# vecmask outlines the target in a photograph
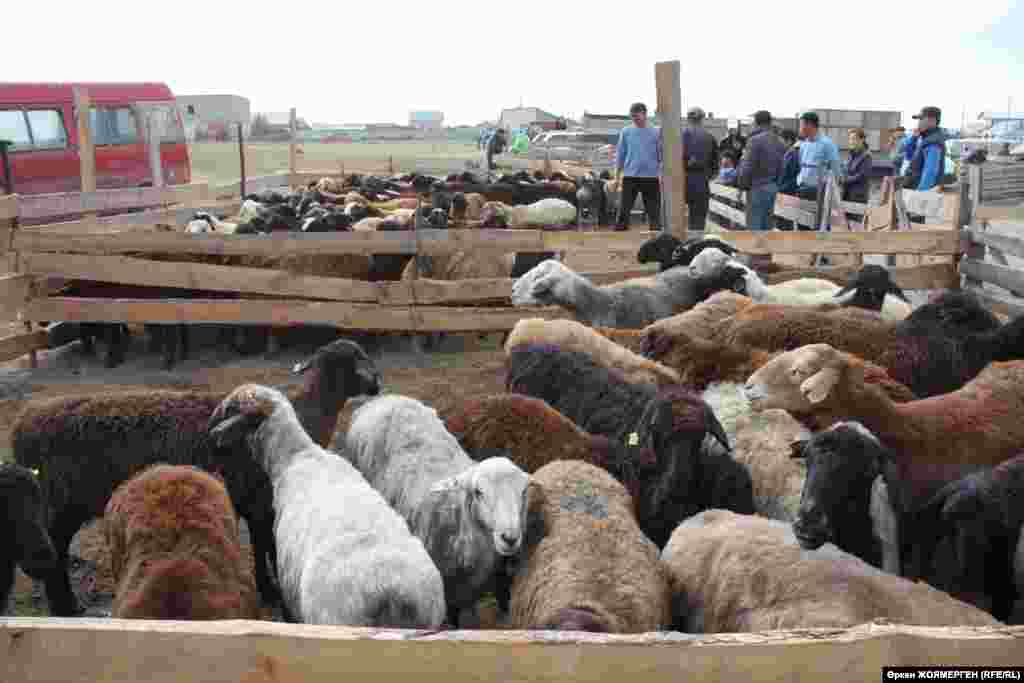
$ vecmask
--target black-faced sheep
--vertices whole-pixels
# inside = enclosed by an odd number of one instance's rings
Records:
[[[55,569],[57,562],[57,554],[47,532],[45,503],[42,491],[32,471],[17,465],[0,463],[0,527],[6,540],[0,548],[0,616],[6,611],[15,580],[15,572],[17,565],[33,579],[41,580]]]
[[[536,318],[525,318],[516,323],[505,342],[506,355],[510,349],[527,344],[550,345],[559,347],[564,350],[585,353],[602,366],[620,372],[629,382],[654,384],[660,386],[680,383],[680,377],[677,372],[666,366],[639,355],[605,337],[593,329],[576,321],[568,320],[547,320]]]
[[[933,552],[941,539],[949,539],[953,548],[952,567],[938,573],[947,575],[937,586],[958,598],[988,611],[1001,621],[1007,621],[1012,614],[1015,601],[1024,595],[1024,456],[1019,455],[996,466],[969,475],[942,488],[918,514],[918,529],[921,534],[921,573],[932,581],[936,568],[932,566]]]
[[[532,477],[529,500],[528,532],[523,552],[516,565],[511,592],[511,625],[518,629],[564,630],[615,633],[640,633],[660,630],[669,624],[671,615],[667,575],[658,555],[658,548],[642,533],[636,521],[631,498],[622,485],[602,469],[580,461],[559,461],[541,467]]]
[[[638,500],[638,518],[642,529],[659,547],[665,543],[677,523],[705,507],[701,497],[706,491],[697,486],[705,478],[701,468],[714,463],[703,457],[703,443],[708,436],[716,439],[728,450],[729,444],[723,428],[708,405],[697,394],[678,386],[659,389],[651,385],[632,384],[616,373],[601,366],[585,354],[561,350],[552,346],[528,346],[512,348],[508,355],[506,388],[510,391],[540,398],[591,434],[606,436],[626,445],[633,451],[640,481]],[[749,497],[733,503],[752,512],[753,500]]]
[[[720,274],[716,271],[699,278],[692,276],[687,268],[682,267],[659,273],[655,277],[631,280],[603,286],[596,286],[558,261],[548,259],[517,279],[513,286],[512,303],[518,306],[557,304],[571,310],[580,321],[591,325],[616,328],[639,328],[692,307],[697,303],[719,289]]]
[[[442,578],[421,542],[411,534],[406,523],[345,459],[318,446],[306,433],[288,399],[281,393],[266,386],[244,385],[230,394],[209,418],[210,435],[220,446],[230,448],[245,441],[248,451],[269,478],[274,490],[275,537],[278,550],[281,590],[289,612],[304,623],[401,628],[438,628],[445,616]],[[374,371],[366,368],[363,380],[367,385],[378,381]],[[234,458],[226,463],[226,468],[241,466]]]
[[[221,619],[258,619],[260,615],[259,597],[252,573],[242,556],[237,518],[224,485],[211,475],[190,466],[153,465],[119,486],[107,504],[102,525],[108,545],[110,566],[117,583],[111,617],[137,619],[212,620]]]
[[[521,551],[526,511],[526,493],[529,476],[505,457],[492,457],[476,464],[445,428],[435,410],[414,399],[390,394],[364,403],[353,413],[343,452],[406,521],[425,546],[444,578],[448,623],[456,628],[461,608],[473,606],[489,587],[504,596],[508,589],[497,585],[502,565]]]
[[[801,548],[788,524],[755,516],[740,515],[724,510],[708,510],[679,524],[661,555],[669,573],[677,630],[702,633],[743,632],[804,628],[847,628],[883,617],[902,624],[929,626],[984,626],[998,623],[989,615],[931,587],[888,574],[829,544],[812,552]]]
[[[1024,423],[1019,419],[1024,406],[1024,362],[993,363],[961,389],[946,395],[896,404],[878,387],[864,382],[864,361],[824,344],[815,344],[779,355],[752,375],[745,386],[745,393],[754,410],[777,408],[799,413],[815,413],[819,408],[862,424],[891,450],[900,488],[899,497],[907,510],[920,508],[942,486],[986,466],[994,466],[1016,455],[1024,445]]]
[[[720,324],[712,339],[720,344],[746,346],[770,350],[791,350],[809,344],[825,343],[884,367],[892,378],[904,384],[919,398],[955,391],[992,361],[1009,360],[1021,354],[1024,347],[1024,316],[993,331],[981,332],[972,331],[989,324],[991,314],[967,298],[945,297],[942,301],[917,308],[905,321],[894,323],[778,306],[750,306]]]
[[[712,236],[690,237],[684,241],[666,232],[660,234],[641,245],[637,255],[637,261],[642,264],[654,262],[659,263],[659,270],[664,271],[676,266],[689,265],[696,255],[707,248],[716,248],[730,255],[737,253],[737,249],[720,238]]]
[[[49,530],[58,554],[58,568],[47,577],[46,592],[52,614],[70,617],[80,612],[67,575],[68,546],[76,532],[91,519],[100,515],[115,488],[146,466],[160,462],[195,465],[216,472],[219,466],[214,457],[214,446],[206,432],[206,421],[225,395],[213,392],[183,392],[147,391],[88,397],[56,399],[29,403],[12,428],[13,457],[20,464],[40,470],[39,478],[51,512]],[[319,349],[309,360],[292,369],[304,376],[304,385],[294,394],[297,413],[312,436],[326,447],[335,429],[338,415],[349,397],[380,390],[361,381],[360,369],[374,365],[359,345],[346,340],[338,340]],[[272,601],[276,593],[267,568],[274,566],[272,491],[263,471],[255,465],[224,473],[233,504],[250,528],[256,560],[256,581],[265,600]]]

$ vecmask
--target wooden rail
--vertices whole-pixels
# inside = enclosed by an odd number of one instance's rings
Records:
[[[73,683],[181,683],[186,680],[207,683],[312,683],[342,680],[375,681],[382,683],[462,683],[497,680],[513,683],[603,683],[628,679],[643,683],[676,683],[681,680],[758,681],[764,683],[880,680],[884,666],[1019,666],[1024,627],[921,627],[870,623],[850,629],[812,629],[741,634],[691,635],[676,632],[621,635],[536,631],[406,631],[245,621],[181,622],[151,620],[0,618],[0,678],[6,683],[50,682]]]

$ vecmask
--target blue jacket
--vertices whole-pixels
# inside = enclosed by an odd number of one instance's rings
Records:
[[[780,193],[784,193],[791,194],[796,192],[798,187],[797,180],[800,170],[800,157],[798,148],[792,147],[787,150],[783,159],[783,167],[778,182]]]
[[[786,147],[779,137],[768,128],[758,128],[749,138],[745,151],[742,157],[738,171],[737,187],[747,190],[759,188],[772,183],[776,183],[782,171]]]
[[[866,149],[850,157],[844,190],[844,199],[848,201],[866,202],[868,197],[868,185],[873,163],[872,157]]]
[[[839,171],[839,160],[838,149],[833,141],[826,135],[819,132],[815,140],[805,140],[800,143],[800,158],[801,168],[797,182],[800,187],[817,188],[820,184],[824,173],[829,169],[834,173]]]
[[[940,128],[936,128],[919,137],[908,171],[908,180],[904,187],[921,191],[926,191],[938,185],[945,171],[945,143],[948,138],[947,132]]]
[[[688,126],[683,129],[682,138],[683,147],[686,153],[687,187],[687,197],[705,194],[709,192],[708,182],[714,175],[717,164],[717,145],[712,134],[702,127],[698,126]]]
[[[632,124],[621,129],[616,152],[616,159],[617,167],[625,177],[638,177],[655,178],[660,176],[662,156],[661,133],[660,127],[647,126],[640,128]]]

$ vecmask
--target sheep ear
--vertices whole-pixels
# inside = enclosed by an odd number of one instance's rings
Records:
[[[790,443],[790,458],[796,460],[802,460],[806,459],[806,454],[804,450],[805,447],[808,442],[807,440],[797,440]]]
[[[848,293],[858,286],[857,283],[848,283],[834,294],[834,298],[838,298]]]
[[[800,389],[801,393],[809,403],[813,405],[820,403],[826,399],[839,379],[839,372],[836,368],[830,367],[824,367],[801,384]]]
[[[903,291],[899,286],[894,283],[892,283],[887,292],[901,299],[905,302],[910,303],[910,301]]]
[[[312,365],[312,358],[308,358],[295,364],[292,369],[292,374],[301,374],[307,371]]]
[[[223,447],[231,445],[241,440],[262,422],[264,418],[263,414],[253,413],[236,415],[226,419],[210,429],[210,436],[218,447]]]

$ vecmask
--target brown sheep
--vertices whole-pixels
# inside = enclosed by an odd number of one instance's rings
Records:
[[[117,488],[106,508],[103,525],[110,553],[111,570],[118,583],[111,617],[130,619],[207,620],[224,619],[256,619],[260,618],[259,599],[254,579],[242,554],[236,515],[225,486],[214,477],[194,467],[158,464],[147,468]]]
[[[637,482],[627,469],[629,457],[625,446],[606,437],[589,434],[541,399],[513,393],[466,400],[438,413],[449,432],[453,434],[465,450],[478,462],[500,450],[525,472],[532,474],[542,467],[557,460],[581,460],[608,470],[629,487],[635,487]]]
[[[566,630],[614,633],[640,633],[658,630],[668,625],[671,613],[666,571],[659,561],[657,547],[639,530],[630,496],[623,487],[604,470],[580,461],[558,461],[544,466],[533,475],[529,490],[528,531],[511,588],[511,627],[521,629]]]
[[[916,583],[882,571],[830,544],[810,552],[800,547],[789,524],[760,517],[740,515],[724,510],[705,510],[678,526],[661,555],[669,574],[673,599],[675,627],[679,630],[708,633],[743,632],[803,628],[846,628],[881,618],[904,624],[926,626],[988,626],[1000,624],[989,615],[923,583]]]
[[[1024,422],[1019,418],[1024,411],[1024,361],[993,363],[966,385],[953,393],[897,404],[878,387],[865,381],[865,363],[826,344],[813,344],[780,355],[753,374],[743,389],[754,410],[777,408],[805,414],[827,413],[831,419],[858,421],[893,452],[905,508],[912,509],[925,502],[938,488],[985,466],[994,466],[1018,454],[1024,446]]]

